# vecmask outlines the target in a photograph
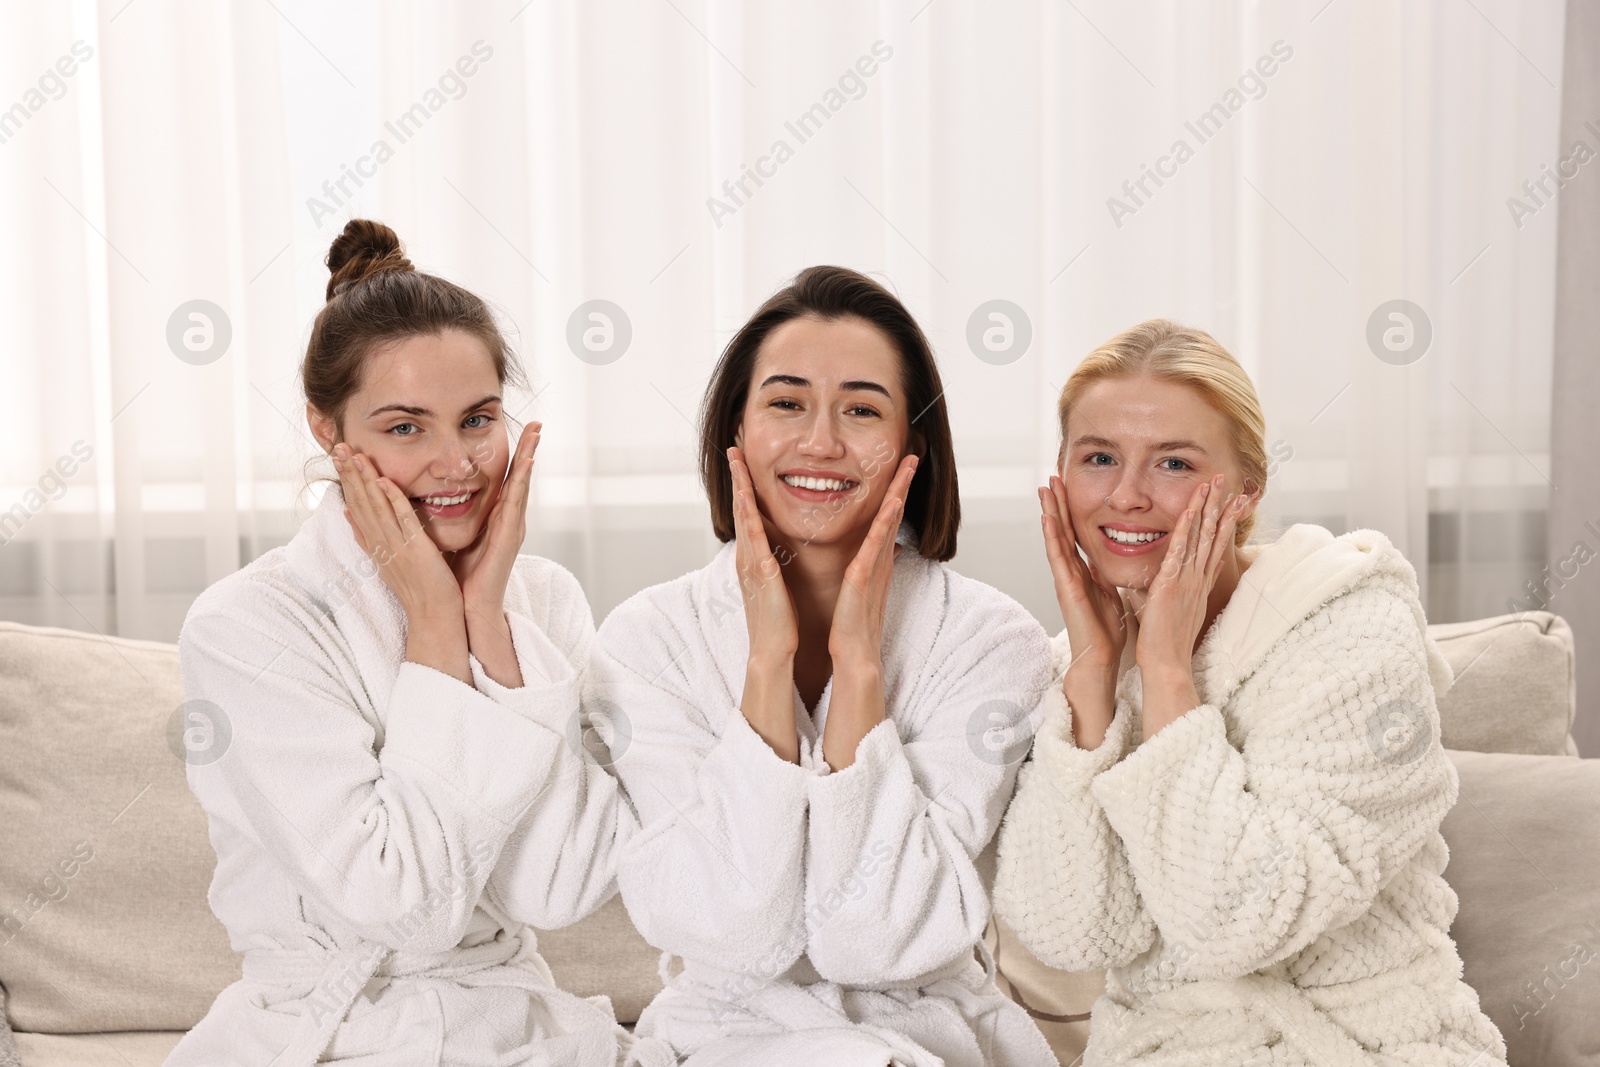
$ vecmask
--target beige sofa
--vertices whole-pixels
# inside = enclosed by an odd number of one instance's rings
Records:
[[[0,622],[0,980],[17,1053],[26,1067],[156,1065],[239,971],[239,963],[205,900],[214,861],[203,815],[186,787],[176,715],[183,697],[175,646]],[[1461,800],[1444,825],[1453,856],[1446,874],[1461,900],[1455,928],[1470,981],[1507,1038],[1515,1067],[1564,1067],[1600,1057],[1600,761],[1576,759],[1570,736],[1574,688],[1573,640],[1564,621],[1546,612],[1432,627],[1461,680],[1441,704],[1443,738],[1461,772]],[[561,982],[580,994],[607,993],[623,1022],[631,1022],[659,987],[656,954],[638,937],[616,899],[574,928],[541,934],[541,947]],[[1102,986],[1101,975],[1071,975],[1040,966],[1002,929],[990,929],[1007,989],[1035,1014],[1066,1066],[1076,1060],[1087,1031],[1085,1013]],[[7,1035],[0,1029],[0,1065],[6,1061]]]

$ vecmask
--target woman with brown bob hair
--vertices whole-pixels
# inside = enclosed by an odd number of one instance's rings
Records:
[[[642,1014],[635,1033],[667,1044],[690,1064],[990,1065],[1051,1063],[1049,1048],[1023,1011],[998,991],[983,938],[990,902],[976,861],[998,827],[1021,753],[994,740],[1023,732],[1047,679],[1047,641],[1039,624],[1013,600],[942,565],[954,554],[959,513],[951,437],[938,373],[926,337],[900,301],[870,278],[837,266],[809,267],[758,309],[722,352],[702,409],[701,463],[721,550],[707,567],[640,593],[613,611],[599,630],[588,698],[596,726],[621,752],[613,767],[640,814],[641,830],[619,860],[619,885],[633,923],[662,954],[667,987]]]

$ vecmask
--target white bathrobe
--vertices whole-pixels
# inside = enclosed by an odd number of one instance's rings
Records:
[[[636,821],[613,779],[587,751],[576,712],[594,624],[574,576],[551,561],[523,554],[517,559],[504,604],[524,685],[512,691],[495,683],[471,655],[473,686],[405,658],[405,611],[355,540],[334,485],[293,540],[205,590],[192,606],[178,639],[192,738],[187,779],[206,812],[218,861],[208,900],[243,958],[243,979],[226,989],[166,1062],[171,1067],[244,1064],[280,1067],[358,1059],[363,1065],[516,1064],[616,1067],[630,1042],[604,997],[581,999],[557,989],[528,925],[556,929],[586,916],[614,893],[615,854]]]
[[[619,861],[619,884],[629,915],[647,941],[661,950],[665,990],[646,1008],[635,1030],[701,1065],[987,1067],[1055,1064],[1053,1054],[1025,1012],[999,992],[982,938],[991,909],[977,860],[999,825],[1048,675],[1048,638],[1036,621],[1011,598],[905,549],[895,563],[884,623],[883,667],[888,717],[861,740],[852,766],[833,772],[820,754],[832,682],[811,714],[794,694],[801,762],[788,763],[754,732],[740,709],[749,643],[731,543],[707,567],[640,593],[614,610],[601,625],[585,703],[616,759],[614,769],[639,812],[642,827]]]
[[[1141,743],[1142,680],[1127,651],[1111,729],[1098,749],[1077,749],[1059,679],[1071,657],[1064,631],[1055,644],[1057,682],[1045,699],[1046,717],[1001,832],[995,908],[1043,962],[1075,972],[1109,967],[1107,992],[1094,1004],[1084,1064],[1153,1067],[1259,1064],[1335,1067],[1369,1064],[1489,1066],[1504,1063],[1504,1040],[1462,978],[1462,962],[1448,933],[1458,899],[1441,875],[1448,857],[1439,823],[1457,798],[1457,774],[1440,745],[1436,697],[1452,684],[1452,671],[1426,633],[1414,570],[1382,533],[1361,529],[1337,538],[1322,527],[1302,523],[1260,549],[1192,659],[1200,704]]]

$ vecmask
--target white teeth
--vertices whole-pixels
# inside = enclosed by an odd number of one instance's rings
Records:
[[[434,506],[450,506],[464,502],[471,497],[472,493],[467,493],[456,496],[446,497],[429,497],[419,498],[425,503]]]
[[[1136,544],[1149,543],[1165,535],[1161,533],[1133,533],[1102,527],[1102,529],[1110,539],[1122,544]]]
[[[791,475],[782,477],[785,482],[793,486],[818,491],[840,491],[852,484],[848,481]]]

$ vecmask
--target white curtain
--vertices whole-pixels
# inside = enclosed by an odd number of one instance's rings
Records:
[[[509,407],[545,421],[527,550],[562,560],[583,580],[598,618],[632,592],[701,564],[715,547],[695,471],[693,418],[716,352],[760,300],[806,264],[832,261],[876,273],[904,298],[936,344],[957,444],[965,519],[956,568],[1000,586],[1057,628],[1033,498],[1056,453],[1055,392],[1088,349],[1139,320],[1161,314],[1210,330],[1242,360],[1261,391],[1276,459],[1259,535],[1298,521],[1384,530],[1415,563],[1436,621],[1505,613],[1544,564],[1556,214],[1522,188],[1560,165],[1561,0],[1164,4],[860,0],[774,5],[712,0],[509,0],[470,4],[80,0],[76,5],[8,5],[0,20],[0,354],[0,617],[170,641],[198,591],[291,537],[317,497],[296,367],[327,277],[321,258],[346,217],[378,217],[398,230],[418,266],[465,284],[501,309],[536,389]],[[620,357],[568,345],[569,319],[592,299],[620,307],[632,336]],[[968,343],[975,312],[999,299],[1021,310],[978,325],[1012,328],[1009,352]],[[1397,299],[1424,313],[1378,319],[1399,351],[1369,345],[1369,319]]]

